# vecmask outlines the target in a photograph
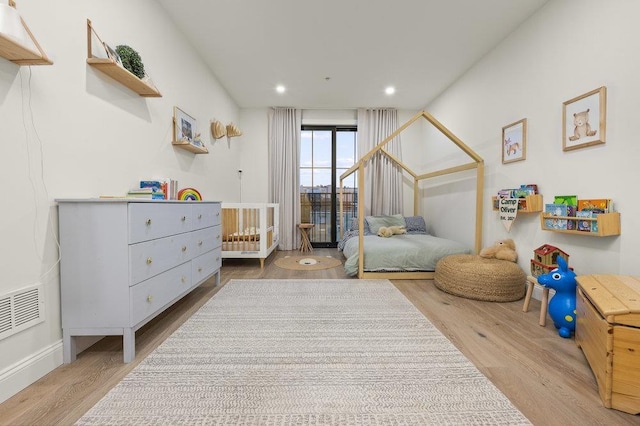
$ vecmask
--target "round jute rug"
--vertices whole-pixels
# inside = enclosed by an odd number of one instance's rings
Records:
[[[340,260],[327,256],[311,256],[307,255],[305,256],[288,256],[276,259],[274,263],[277,266],[284,269],[299,270],[320,270],[333,268],[342,264]]]

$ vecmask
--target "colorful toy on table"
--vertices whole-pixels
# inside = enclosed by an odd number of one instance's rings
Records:
[[[199,201],[203,200],[201,195],[196,189],[192,188],[184,188],[179,191],[178,192],[178,199],[184,201]]]
[[[549,303],[548,311],[560,336],[564,338],[571,338],[571,333],[575,331],[576,317],[576,274],[569,268],[567,262],[561,257],[557,258],[558,267],[546,274],[541,275],[537,277],[538,283],[544,286],[555,290],[555,294],[551,299]]]

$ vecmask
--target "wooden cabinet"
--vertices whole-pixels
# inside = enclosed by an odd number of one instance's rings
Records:
[[[581,235],[602,237],[620,235],[621,231],[620,222],[620,212],[614,212],[612,213],[607,213],[599,214],[595,217],[591,218],[586,218],[582,217],[578,218],[574,216],[553,216],[546,213],[541,213],[540,217],[541,227],[544,230],[563,233]],[[576,230],[577,226],[570,230],[564,229],[557,229],[548,227],[545,221],[545,219],[569,220],[574,222],[581,221],[597,222],[597,232],[591,232]]]
[[[141,79],[117,63],[113,59],[105,58],[95,57],[92,51],[92,37],[94,34],[101,44],[102,41],[93,28],[89,19],[87,19],[87,37],[88,51],[87,64],[97,69],[136,93],[143,97],[162,97],[157,88]]]
[[[221,218],[219,202],[91,199],[87,200],[58,200],[61,261],[61,299],[64,363],[72,362],[76,356],[75,337],[82,336],[123,335],[123,361],[130,362],[135,358],[135,331],[214,274],[218,285],[221,262]]]
[[[540,194],[535,194],[524,197],[526,198],[518,198],[518,213],[526,213],[541,212],[543,209],[543,196]],[[498,210],[498,198],[493,195],[492,200],[493,210],[496,211]]]
[[[18,41],[16,38],[0,33],[0,56],[9,60],[19,65],[51,65],[53,63],[47,56],[29,29],[24,20],[20,17],[20,23],[24,29],[25,33],[33,43],[33,48]],[[7,9],[10,14],[13,9],[14,11],[16,6],[14,0],[9,0],[7,5],[0,4],[0,7],[11,8]]]
[[[575,335],[576,343],[581,347],[597,381],[599,393],[605,407],[612,408],[632,414],[640,414],[640,281],[638,277],[615,275],[586,275],[576,277],[578,282],[576,312],[577,321]]]

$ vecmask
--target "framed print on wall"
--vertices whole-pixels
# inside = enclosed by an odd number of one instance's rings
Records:
[[[196,130],[196,119],[192,117],[177,107],[174,107],[174,141],[184,141],[193,142]]]
[[[505,164],[513,162],[525,160],[526,156],[526,149],[527,119],[525,118],[508,125],[502,128],[502,163]]]
[[[606,139],[606,87],[604,86],[569,100],[563,103],[563,151],[567,151],[605,143]]]
[[[200,135],[197,131],[197,120],[176,106],[174,107],[173,128],[173,139],[172,144],[179,147],[197,154],[205,154],[209,152],[200,138]]]

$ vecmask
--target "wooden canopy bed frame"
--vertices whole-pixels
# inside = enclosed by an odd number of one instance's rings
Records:
[[[370,163],[372,158],[379,153],[386,156],[406,173],[413,177],[413,214],[418,216],[419,182],[423,180],[468,170],[476,169],[475,243],[474,248],[476,254],[480,251],[482,243],[484,168],[484,160],[429,113],[422,110],[410,119],[358,160],[352,167],[340,176],[340,185],[339,189],[341,232],[344,232],[343,215],[343,180],[358,171],[357,179],[358,185],[358,206],[364,206],[365,200],[365,169]],[[408,127],[421,118],[425,119],[473,160],[468,163],[432,172],[421,174],[416,173],[400,160],[385,149],[386,145]],[[358,278],[363,279],[375,278],[382,279],[433,279],[434,271],[380,272],[368,272],[364,270],[365,208],[358,208],[358,237],[359,241]]]

